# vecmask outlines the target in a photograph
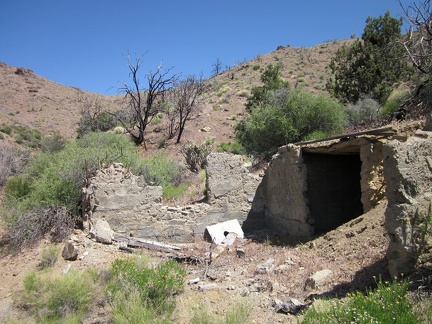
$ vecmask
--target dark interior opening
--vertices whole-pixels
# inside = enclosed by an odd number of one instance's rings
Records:
[[[307,168],[307,198],[311,217],[314,221],[315,233],[320,234],[325,233],[363,214],[363,207],[361,201],[361,191],[360,180],[361,162],[359,154],[320,154],[303,152],[303,159]]]

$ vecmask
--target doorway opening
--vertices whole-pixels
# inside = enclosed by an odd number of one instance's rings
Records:
[[[323,234],[363,214],[363,206],[361,200],[361,185],[360,180],[361,162],[359,153],[332,154],[314,153],[303,152],[303,160],[307,169],[307,199],[311,220],[314,222],[315,234]]]

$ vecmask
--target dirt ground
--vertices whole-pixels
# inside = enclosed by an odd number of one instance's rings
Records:
[[[245,239],[239,239],[208,266],[204,262],[195,264],[183,264],[188,268],[184,291],[178,296],[174,319],[176,323],[189,323],[195,307],[204,307],[211,314],[221,319],[228,309],[239,304],[251,306],[253,323],[296,323],[296,318],[292,315],[275,312],[273,305],[276,300],[295,298],[305,303],[320,296],[342,297],[348,292],[364,289],[375,284],[374,276],[388,278],[385,254],[389,240],[383,227],[386,202],[381,202],[375,209],[305,244],[290,246],[273,241],[265,232]],[[42,240],[39,245],[22,251],[15,255],[3,254],[0,259],[0,321],[16,319],[26,322],[32,322],[23,310],[14,307],[14,300],[22,289],[24,276],[31,270],[37,270],[41,253],[51,243],[47,240]],[[79,247],[80,251],[78,261],[65,261],[60,255],[64,244],[59,244],[59,258],[54,266],[55,271],[61,273],[69,269],[82,270],[89,267],[93,267],[99,270],[106,269],[115,258],[127,256],[127,252],[119,250],[118,245],[105,245],[95,242],[77,229],[71,238]],[[211,244],[199,239],[195,243],[182,245],[178,256],[194,256],[203,260],[210,252]],[[333,272],[325,283],[313,289],[305,289],[306,279],[314,273],[327,268]],[[102,323],[107,319],[106,308],[93,310],[88,323]],[[149,253],[159,260],[174,256],[166,253],[142,250],[142,253]],[[191,280],[199,278],[199,283],[187,284]],[[242,257],[238,257],[238,250],[242,251]]]

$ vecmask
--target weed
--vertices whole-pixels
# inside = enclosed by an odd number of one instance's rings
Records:
[[[53,266],[57,260],[59,252],[59,251],[58,247],[54,245],[50,245],[48,248],[44,249],[41,253],[41,259],[39,265],[40,268],[43,269]]]
[[[38,322],[44,323],[49,322],[82,322],[82,321],[91,307],[97,290],[95,284],[94,277],[91,273],[91,271],[81,272],[72,271],[61,277],[56,277],[50,272],[45,272],[37,274],[33,271],[26,275],[24,279],[24,292],[20,300],[21,305],[25,305],[36,318]]]
[[[391,283],[387,282],[383,282],[380,277],[376,290],[368,289],[366,296],[359,292],[350,295],[349,300],[345,303],[337,302],[327,309],[319,312],[315,307],[310,308],[304,315],[304,319],[303,323],[340,323],[341,318],[347,323],[416,323],[418,322],[412,310],[412,304],[407,300],[408,284],[408,279],[401,282],[395,280]]]
[[[116,259],[111,266],[112,278],[109,283],[107,291],[114,314],[115,322],[124,323],[141,323],[146,322],[145,319],[157,319],[161,322],[168,322],[171,315],[175,307],[175,300],[174,295],[183,290],[184,278],[186,273],[184,269],[175,262],[170,260],[155,267],[146,267],[142,262],[139,257],[124,259]]]

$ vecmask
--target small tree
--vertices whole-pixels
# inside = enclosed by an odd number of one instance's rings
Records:
[[[282,66],[280,64],[276,65],[268,64],[261,76],[261,80],[263,83],[263,85],[252,88],[251,94],[248,98],[246,104],[247,111],[251,111],[252,107],[260,105],[265,103],[268,98],[268,93],[273,90],[285,88],[285,89],[289,89],[290,87],[289,83],[281,78],[280,71]]]
[[[351,47],[344,46],[338,50],[337,54],[331,61],[330,66],[333,76],[327,84],[327,88],[332,95],[345,102],[356,102],[364,95],[371,94],[373,99],[383,103],[391,92],[391,88],[395,82],[400,81],[405,75],[409,73],[409,70],[403,47],[400,42],[402,20],[394,18],[390,15],[390,12],[386,12],[386,14],[377,18],[368,17],[366,21],[366,26],[361,40],[356,40]]]
[[[218,57],[214,63],[212,65],[213,69],[212,72],[213,76],[215,76],[219,74],[222,70],[222,63],[219,57]]]
[[[168,138],[172,138],[177,134],[176,144],[180,143],[181,137],[185,128],[186,123],[194,109],[196,108],[198,98],[205,90],[205,86],[202,75],[198,78],[195,76],[190,76],[185,79],[175,83],[174,86],[170,92],[170,97],[171,105],[168,110],[169,128],[169,133]]]
[[[142,58],[136,58],[135,62],[131,62],[130,57],[128,57],[128,66],[133,85],[129,86],[126,82],[122,82],[123,86],[118,90],[125,94],[125,98],[128,100],[129,108],[131,113],[130,118],[120,118],[119,120],[122,124],[127,132],[131,135],[137,145],[145,144],[145,133],[148,125],[151,121],[160,111],[165,99],[165,93],[176,81],[178,77],[176,74],[170,75],[171,69],[164,69],[160,64],[154,73],[150,71],[145,77],[147,82],[147,87],[141,87],[140,81],[138,73],[142,65]]]

